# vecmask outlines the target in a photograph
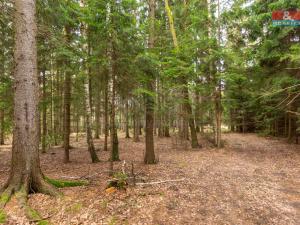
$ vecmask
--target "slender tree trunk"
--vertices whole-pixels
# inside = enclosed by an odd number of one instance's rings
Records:
[[[130,138],[129,125],[129,100],[126,100],[126,122],[125,126],[126,134],[126,138]]]
[[[91,121],[91,108],[89,94],[90,96],[89,82],[86,82],[85,85],[85,100],[86,118],[86,132],[87,138],[88,150],[89,152],[93,163],[99,162],[101,160],[99,160],[97,155],[95,149],[92,136]]]
[[[50,74],[51,72],[50,76],[51,80],[50,81],[50,122],[49,120],[50,126],[49,132],[51,135],[51,139],[53,138],[54,134],[54,101],[53,94],[54,90],[53,89],[54,76],[53,63],[51,58],[50,69]],[[48,144],[52,145],[52,141]]]
[[[202,112],[201,114],[200,104],[201,100],[199,99],[201,99],[199,91],[196,91],[195,96],[196,96],[195,99],[196,104],[195,111],[195,115],[196,131],[198,133],[200,133],[201,121],[202,123],[201,119],[201,116]]]
[[[134,135],[133,140],[134,142],[138,142],[140,141],[139,136],[139,122],[138,122],[139,120],[137,106],[137,105],[133,100],[133,123]]]
[[[92,88],[91,81],[92,83],[91,76],[91,66],[88,62],[91,56],[90,38],[89,35],[88,28],[85,24],[81,24],[81,32],[83,36],[87,39],[87,43],[83,45],[83,49],[86,53],[87,55],[87,59],[83,62],[83,66],[86,70],[86,76],[84,85],[85,91],[85,119],[86,132],[86,136],[88,147],[88,151],[89,151],[92,162],[92,163],[96,163],[100,161],[96,153],[93,140],[92,131]],[[83,5],[86,4],[84,3],[86,2],[82,1]]]
[[[106,74],[105,77],[105,83],[104,100],[104,151],[108,151],[108,143],[109,127],[108,110],[108,95],[109,89],[108,74]]]
[[[42,153],[46,153],[46,147],[47,129],[47,114],[46,95],[46,71],[47,70],[43,69],[42,76],[43,94],[42,117]]]
[[[161,84],[159,80],[158,78],[156,83],[157,85],[156,93],[157,91],[157,108],[156,119],[156,123],[158,127],[158,137],[163,137],[163,129],[162,112],[162,106],[161,89]],[[156,126],[155,129],[156,131]]]
[[[197,134],[195,126],[194,118],[193,117],[192,108],[190,102],[188,102],[189,98],[188,88],[186,87],[185,86],[183,91],[184,97],[185,101],[186,100],[184,104],[184,110],[187,114],[188,118],[188,122],[191,134],[191,144],[192,148],[196,148],[200,147],[197,138]]]
[[[117,134],[115,105],[116,105],[116,71],[117,73],[116,66],[116,61],[117,57],[115,48],[115,44],[117,37],[116,30],[114,29],[115,17],[115,11],[117,2],[113,1],[110,5],[110,27],[112,28],[110,33],[109,34],[109,38],[108,45],[109,43],[108,52],[108,57],[109,63],[108,67],[109,73],[109,77],[111,80],[110,93],[111,91],[111,96],[110,121],[110,136],[111,148],[110,167],[111,173],[113,170],[113,162],[115,161],[119,161],[119,157],[118,138]]]
[[[5,138],[4,131],[5,133],[4,128],[4,109],[0,109],[0,145],[4,145],[5,144],[5,140],[4,140]]]
[[[221,98],[222,100],[221,88],[222,90],[221,84],[221,80],[217,80],[216,78],[216,85],[215,104],[215,110],[216,116],[215,114],[216,126],[216,145],[219,149],[221,146],[221,137],[222,131],[221,133],[222,117],[222,105]],[[218,46],[222,45],[221,44],[221,40],[220,13],[220,1],[218,0]],[[244,122],[243,120],[243,132],[245,131]],[[218,62],[220,66],[220,64],[222,63]],[[244,121],[244,117],[243,115],[243,119]]]
[[[54,144],[57,145],[58,145],[58,138],[60,137],[61,133],[59,121],[60,121],[61,113],[60,115],[61,104],[60,97],[59,99],[60,93],[60,73],[58,69],[57,68],[56,75],[56,94],[55,92],[56,101],[54,101],[55,106],[54,107]],[[57,66],[58,68],[58,65]]]
[[[164,106],[163,123],[163,129],[164,137],[170,137],[169,126],[170,128],[170,113],[169,108],[167,102],[168,96],[169,95],[165,93],[161,96],[163,97],[163,101],[162,101]]]
[[[79,127],[80,117],[78,112],[77,110],[76,117],[76,142],[80,141],[79,140]]]
[[[38,107],[39,97],[39,87],[37,71],[37,54],[36,37],[37,29],[35,19],[35,0],[16,0],[14,5],[15,9],[14,13],[15,31],[15,43],[14,58],[15,62],[14,81],[14,124],[13,139],[12,154],[10,175],[7,183],[4,187],[5,193],[9,198],[11,194],[21,190],[26,195],[30,192],[39,192],[51,194],[56,194],[55,189],[45,181],[40,167],[39,152],[39,138],[38,129],[39,111]],[[4,206],[6,202],[0,202],[0,207]]]
[[[112,66],[111,77],[112,80],[111,85],[111,105],[110,124],[110,130],[111,150],[111,160],[114,161],[119,161],[119,157],[118,140],[116,124],[115,113],[115,106],[116,102],[115,98],[116,92],[115,87],[116,89],[116,85],[115,68],[114,70],[115,64],[115,60],[113,55],[111,64],[112,63],[111,68]]]
[[[183,87],[183,94],[184,102],[183,106],[184,114],[187,116],[184,116],[184,125],[187,118],[188,122],[188,123],[191,133],[191,144],[192,148],[196,148],[201,147],[198,143],[196,130],[195,127],[195,123],[193,118],[192,109],[189,98],[188,87],[188,82],[186,78],[186,75],[184,75],[181,80]],[[174,24],[174,20],[173,18],[171,9],[169,5],[169,1],[165,0],[165,6],[169,21],[170,30],[173,38],[174,48],[175,46],[176,51],[179,51],[179,46],[178,44],[176,32]],[[184,4],[186,8],[186,3],[184,0]]]
[[[155,153],[154,148],[154,136],[153,131],[154,127],[154,101],[153,96],[147,95],[145,101],[146,99],[146,118],[145,133],[146,131],[145,138],[145,143],[146,147],[144,159],[144,163],[147,164],[152,164],[156,163]],[[150,50],[154,48],[155,30],[155,11],[156,1],[154,0],[149,0],[149,14],[150,24],[149,41],[148,46]],[[147,85],[147,89],[152,92],[155,91],[154,86],[154,82],[152,79]]]
[[[65,63],[67,67],[66,72],[65,70],[64,90],[64,139],[64,162],[66,163],[70,162],[69,152],[70,146],[70,124],[71,118],[70,118],[71,98],[71,85],[72,87],[71,80],[72,72],[69,64],[69,60],[66,60]],[[67,41],[70,42],[71,37],[70,39],[71,33],[70,29],[67,25],[65,28]]]
[[[215,101],[215,120],[216,134],[215,143],[218,148],[222,147],[221,146],[221,128],[222,114],[221,97],[221,93],[220,86],[216,92]],[[244,131],[244,116],[243,118],[243,133]]]
[[[101,106],[100,108],[101,104],[100,92],[98,89],[97,94],[98,92],[96,102],[95,117],[95,121],[96,125],[95,130],[95,139],[99,139],[100,137],[101,128],[100,123],[101,123],[100,120],[100,114]]]

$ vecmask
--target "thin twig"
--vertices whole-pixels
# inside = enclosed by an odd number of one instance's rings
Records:
[[[300,96],[300,93],[298,93],[287,105],[287,106],[294,102],[294,100]]]
[[[174,180],[170,180],[160,181],[145,183],[136,183],[136,185],[152,185],[166,183],[174,182],[178,182],[185,181],[185,178],[181,178],[183,179]]]

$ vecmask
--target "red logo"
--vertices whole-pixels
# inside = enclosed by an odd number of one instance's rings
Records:
[[[300,11],[298,10],[277,10],[279,11],[274,11],[272,14],[272,20],[300,20]]]

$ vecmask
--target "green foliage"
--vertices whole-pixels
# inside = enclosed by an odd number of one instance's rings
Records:
[[[37,221],[41,220],[41,216],[40,215],[37,211],[33,209],[28,206],[26,208],[26,213],[27,217],[31,220]]]
[[[38,221],[37,224],[38,225],[51,225],[51,223],[47,220],[40,220],[42,221]]]
[[[1,205],[5,205],[10,199],[10,195],[5,192],[3,192],[0,196],[0,203]]]
[[[128,186],[127,181],[128,177],[127,174],[125,174],[121,172],[118,172],[113,174],[113,179],[109,182],[108,187],[108,188],[113,187],[115,187],[119,189],[126,189],[127,184]]]
[[[1,209],[0,210],[0,224],[5,224],[7,220],[7,216],[5,212]]]

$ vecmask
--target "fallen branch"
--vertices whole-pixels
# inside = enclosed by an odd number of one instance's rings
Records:
[[[174,180],[170,180],[160,181],[145,183],[136,183],[136,185],[142,185],[140,186],[145,185],[152,185],[166,183],[176,182],[180,182],[185,180],[185,178],[181,178],[183,179]]]

